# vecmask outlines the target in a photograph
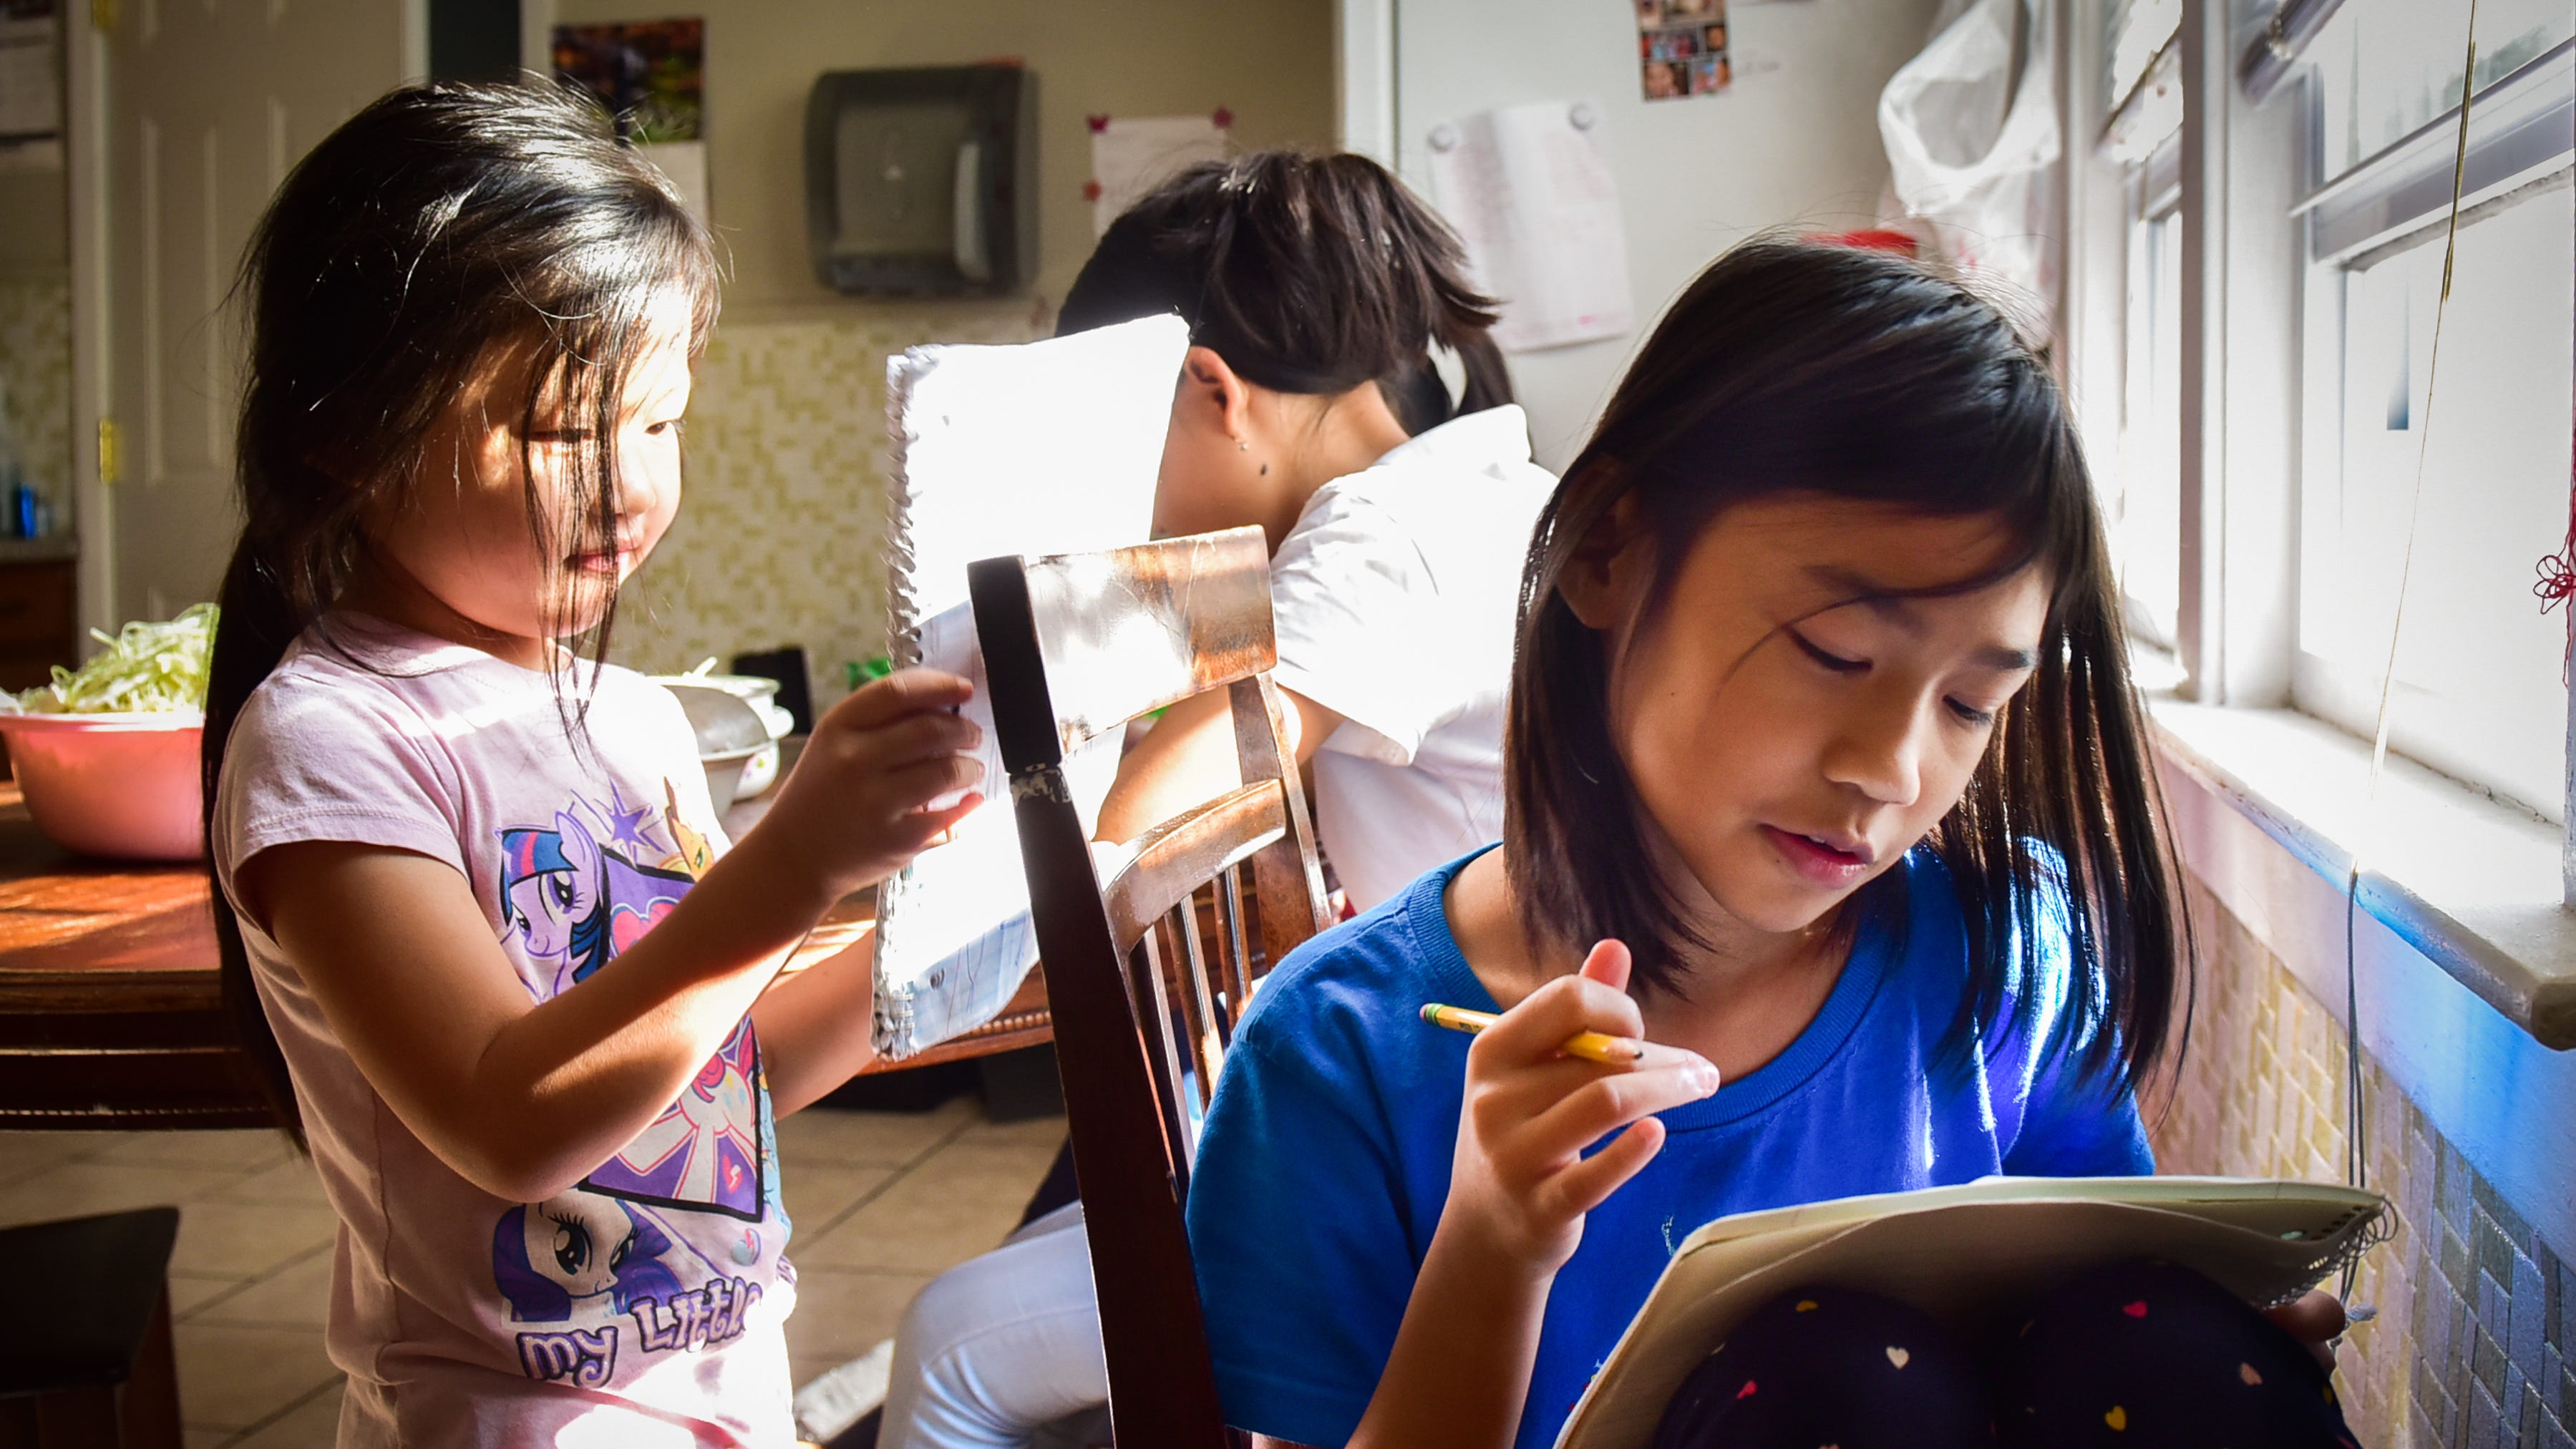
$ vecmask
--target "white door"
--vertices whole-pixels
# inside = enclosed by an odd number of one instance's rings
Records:
[[[242,357],[239,311],[226,305],[254,224],[286,170],[335,125],[417,70],[419,0],[126,0],[98,10],[109,23],[103,46],[106,410],[122,440],[114,486],[96,492],[106,506],[81,520],[85,549],[111,548],[112,618],[164,618],[216,591],[238,523],[233,496],[232,435]]]

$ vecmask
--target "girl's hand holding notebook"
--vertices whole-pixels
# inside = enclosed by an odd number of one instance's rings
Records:
[[[1663,1127],[1651,1114],[1710,1096],[1720,1084],[1717,1069],[1696,1053],[1668,1047],[1644,1048],[1632,1062],[1608,1063],[1572,1054],[1568,1042],[1589,1032],[1643,1046],[1642,1014],[1625,988],[1632,960],[1624,945],[1608,940],[1595,945],[1578,973],[1550,981],[1501,1014],[1470,1048],[1452,1185],[1439,1229],[1501,1269],[1553,1274],[1572,1255],[1581,1238],[1583,1216],[1642,1168],[1664,1142]],[[1619,1137],[1587,1158],[1584,1151],[1613,1131]]]

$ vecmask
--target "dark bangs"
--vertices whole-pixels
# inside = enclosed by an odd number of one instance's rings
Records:
[[[2000,563],[1913,594],[1969,593],[2036,564],[2054,584],[2036,672],[2000,715],[1984,761],[1927,842],[1948,868],[1967,928],[1967,987],[1943,1046],[1957,1058],[2021,1024],[2006,1010],[2037,978],[2050,898],[2066,902],[2071,981],[2048,1046],[2077,1045],[2083,1065],[2128,1083],[2166,1047],[2188,951],[2147,740],[2130,681],[2115,584],[2092,484],[2059,387],[1998,309],[1932,268],[1896,257],[1795,241],[1761,240],[1731,250],[1686,289],[1647,341],[1537,524],[1526,568],[1506,748],[1506,857],[1527,932],[1574,949],[1614,936],[1630,945],[1644,990],[1677,990],[1680,958],[1703,947],[1649,846],[1650,827],[1613,741],[1605,637],[1575,618],[1556,581],[1624,498],[1656,550],[1648,610],[1662,608],[1693,540],[1728,506],[1798,492],[1946,517],[1990,516],[2014,543]],[[1901,929],[1905,875],[1891,869],[1853,898],[1838,925],[1847,932],[1872,914]]]

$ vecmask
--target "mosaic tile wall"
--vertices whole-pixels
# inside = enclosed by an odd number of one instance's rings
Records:
[[[5,389],[6,408],[0,427],[22,453],[20,462],[31,482],[61,507],[67,499],[72,456],[69,437],[71,368],[70,299],[68,279],[0,276],[0,389]]]
[[[698,366],[686,427],[685,498],[674,528],[622,600],[614,658],[644,670],[683,670],[706,658],[799,643],[807,650],[819,704],[842,694],[841,665],[883,653],[887,578],[884,553],[889,462],[885,422],[886,357],[928,342],[1009,343],[1045,336],[1052,319],[1018,302],[876,307],[790,320],[722,320]]]
[[[2370,1449],[2576,1449],[2576,1380],[2567,1356],[2576,1343],[2576,1268],[2536,1234],[2430,1125],[2372,1059],[2364,1055],[2367,1180],[2398,1207],[2395,1235],[2364,1260],[2351,1301],[2376,1306],[2379,1316],[2349,1332],[2340,1350],[2340,1377],[2348,1418]],[[2192,906],[2204,956],[2189,1058],[2154,1135],[2164,1171],[2342,1180],[2345,1160],[2345,1040],[2334,1016],[2224,907],[2195,887]]]
[[[699,364],[687,426],[686,497],[674,529],[622,603],[616,658],[646,670],[682,670],[707,657],[802,643],[813,666],[819,701],[840,695],[841,663],[883,653],[886,488],[885,359],[907,347],[932,342],[1009,343],[1046,335],[1053,318],[1018,301],[855,307],[790,318],[735,317],[721,322]],[[58,501],[69,496],[70,331],[67,281],[0,277],[0,386],[5,386],[8,434],[23,449],[30,477]]]

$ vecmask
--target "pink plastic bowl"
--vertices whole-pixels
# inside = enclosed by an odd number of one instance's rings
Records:
[[[177,861],[202,857],[200,754],[203,719],[194,713],[128,713],[76,715],[0,715],[0,734],[6,737],[10,761],[31,815],[42,833],[67,851],[104,857]]]

